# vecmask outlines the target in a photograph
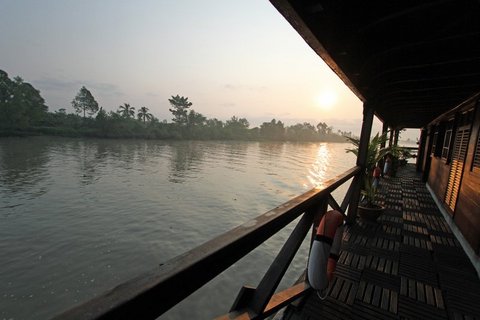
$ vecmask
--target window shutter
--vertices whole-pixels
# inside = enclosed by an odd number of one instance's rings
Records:
[[[445,202],[450,209],[454,212],[460,187],[461,178],[463,173],[464,163],[467,152],[468,143],[470,130],[467,128],[462,129],[460,128],[455,135],[455,139],[449,176],[445,198]]]
[[[474,157],[473,162],[473,168],[475,168],[480,169],[480,134],[479,134],[476,145]]]

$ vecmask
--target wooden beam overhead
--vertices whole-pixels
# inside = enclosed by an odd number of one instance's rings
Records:
[[[361,100],[370,104],[380,119],[404,127],[418,128],[426,125],[436,116],[457,105],[474,94],[480,92],[480,18],[480,0],[428,0],[420,2],[412,0],[382,2],[345,0],[271,0],[272,3],[317,53]],[[412,115],[404,115],[407,109]]]

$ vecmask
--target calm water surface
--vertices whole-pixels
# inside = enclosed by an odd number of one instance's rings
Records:
[[[79,139],[37,137],[33,138],[1,138],[0,144],[0,319],[46,319],[158,265],[316,186],[354,166],[354,156],[345,152],[346,144],[310,143],[154,141]],[[241,286],[247,284],[256,285],[292,229],[292,225],[233,266],[199,291],[164,315],[160,319],[211,318],[227,312]],[[305,267],[307,249],[304,245],[290,269],[282,286],[290,285]],[[341,201],[344,188],[337,191],[337,200]]]

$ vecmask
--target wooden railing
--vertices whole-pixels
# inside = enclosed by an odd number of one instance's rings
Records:
[[[310,288],[303,282],[275,294],[277,287],[305,237],[329,206],[345,213],[355,182],[352,182],[340,206],[330,194],[339,186],[360,173],[361,169],[357,166],[326,182],[324,188],[320,189],[315,188],[195,248],[165,263],[158,268],[124,283],[101,295],[54,318],[55,319],[155,319],[204,285],[286,226],[298,217],[303,215],[256,289],[243,286],[230,312],[218,319],[262,319],[276,312],[305,293]]]
[[[417,147],[413,147],[403,146],[400,148],[407,150],[412,154],[417,154],[418,152],[418,145]]]

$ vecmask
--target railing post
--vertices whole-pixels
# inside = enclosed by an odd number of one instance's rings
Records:
[[[244,308],[248,308],[256,314],[260,316],[267,305],[279,284],[282,278],[306,236],[314,218],[314,211],[308,210],[302,217],[264,276],[260,282],[257,288],[247,287],[242,288],[230,312]]]
[[[345,195],[341,205],[341,208],[346,215],[347,212],[347,207],[349,206],[354,188],[355,184],[354,183],[354,179],[352,179],[352,181]]]
[[[251,306],[253,311],[258,314],[262,313],[270,299],[274,293],[299,248],[306,236],[314,218],[312,214],[307,211],[297,225],[271,265],[269,269],[259,284],[253,296],[253,300]]]
[[[365,169],[368,146],[370,138],[373,120],[374,112],[373,108],[368,104],[364,102],[363,113],[363,120],[360,139],[358,155],[356,164],[362,168],[362,171],[357,174],[353,179],[352,184],[354,185],[351,200],[349,207],[347,218],[347,223],[352,223],[355,221],[358,204],[360,200],[360,192],[363,181],[362,177]]]
[[[322,199],[318,207],[310,209],[315,211],[314,214],[314,220],[313,220],[311,236],[310,243],[310,250],[314,240],[317,230],[318,227],[320,223],[321,219],[326,212],[328,208],[328,203],[327,199]]]

